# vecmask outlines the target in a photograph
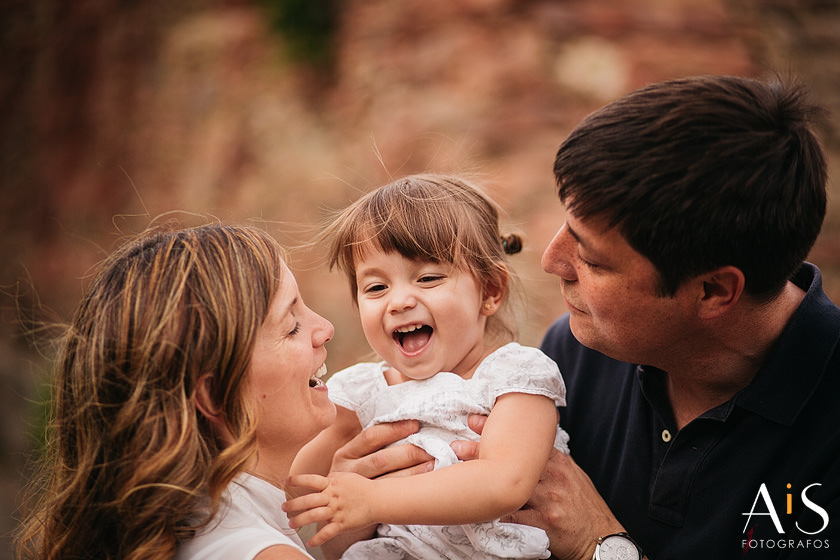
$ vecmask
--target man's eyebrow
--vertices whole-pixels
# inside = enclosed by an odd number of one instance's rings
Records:
[[[567,220],[566,223],[566,227],[568,231],[574,238],[578,243],[582,243],[580,236],[577,233],[571,226],[568,222]]]
[[[571,226],[567,220],[566,225],[568,231],[580,246],[584,248],[587,252],[591,253],[596,256],[600,256],[601,252],[599,251],[578,234]]]
[[[567,220],[566,225],[568,231],[576,241],[577,243],[587,249],[592,249],[587,243],[571,226]]]

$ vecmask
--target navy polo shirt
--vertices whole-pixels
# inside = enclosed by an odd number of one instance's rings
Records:
[[[751,384],[725,403],[703,414],[678,431],[664,390],[664,373],[654,368],[620,362],[580,345],[570,332],[568,314],[552,324],[541,347],[558,364],[567,384],[567,406],[561,410],[561,426],[571,434],[571,455],[589,476],[616,516],[652,560],[677,559],[840,558],[840,328],[840,310],[823,292],[819,269],[806,263],[792,280],[808,293]]]

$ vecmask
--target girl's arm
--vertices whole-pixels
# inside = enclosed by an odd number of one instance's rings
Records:
[[[289,474],[318,474],[325,475],[330,472],[333,455],[337,450],[360,432],[362,428],[357,416],[353,411],[340,406],[336,406],[337,412],[336,418],[332,425],[326,428],[300,450],[294,460]]]
[[[557,412],[553,401],[547,397],[518,393],[509,393],[498,398],[487,420],[482,436],[478,459],[412,477],[372,480],[350,473],[333,473],[328,477],[308,475],[290,477],[289,484],[313,489],[315,493],[286,502],[283,509],[292,514],[292,527],[299,527],[316,521],[325,523],[309,542],[309,546],[317,546],[342,532],[379,523],[445,525],[454,525],[492,520],[516,510],[526,503],[536,486],[552,448],[557,426]]]

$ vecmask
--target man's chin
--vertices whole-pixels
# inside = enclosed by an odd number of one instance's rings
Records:
[[[597,340],[586,317],[578,313],[571,311],[569,321],[571,333],[579,343],[591,349],[601,351],[597,344]]]

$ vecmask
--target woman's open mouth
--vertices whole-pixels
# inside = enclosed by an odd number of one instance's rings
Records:
[[[325,385],[321,378],[321,377],[327,373],[326,365],[324,362],[318,370],[309,380],[309,387],[314,388],[321,387]]]

